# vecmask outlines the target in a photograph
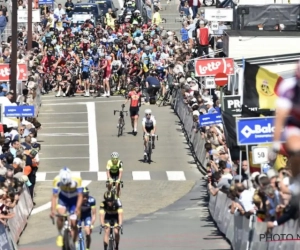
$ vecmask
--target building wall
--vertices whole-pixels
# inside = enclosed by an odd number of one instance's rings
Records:
[[[224,41],[224,52],[227,56],[236,60],[239,59],[248,58],[277,55],[283,54],[300,53],[300,36],[296,37],[235,37],[228,37],[224,36],[225,40],[228,39],[228,41]]]

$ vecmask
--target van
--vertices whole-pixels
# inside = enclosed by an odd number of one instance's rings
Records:
[[[94,22],[95,22],[100,19],[101,15],[101,11],[98,6],[98,4],[92,3],[76,3],[75,5],[74,3],[74,8],[71,14],[72,15],[71,17],[73,20],[73,16],[77,18],[81,15],[84,16],[90,15]],[[79,20],[75,19],[78,21],[86,21],[84,20]]]

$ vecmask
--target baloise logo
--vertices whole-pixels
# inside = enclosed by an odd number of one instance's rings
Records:
[[[252,135],[269,134],[273,134],[274,132],[275,127],[270,123],[268,123],[267,126],[256,125],[255,124],[253,129],[251,128],[247,125],[241,130],[241,133],[247,138],[248,138]]]

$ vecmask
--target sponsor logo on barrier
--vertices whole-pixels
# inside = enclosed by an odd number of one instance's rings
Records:
[[[284,241],[300,241],[300,235],[298,234],[286,234],[283,233],[279,234],[259,234],[259,241],[266,242],[274,242],[279,241],[277,242]]]

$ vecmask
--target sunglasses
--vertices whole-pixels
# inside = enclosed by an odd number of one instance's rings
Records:
[[[147,113],[146,115],[149,116],[147,115],[151,115],[151,113]]]

